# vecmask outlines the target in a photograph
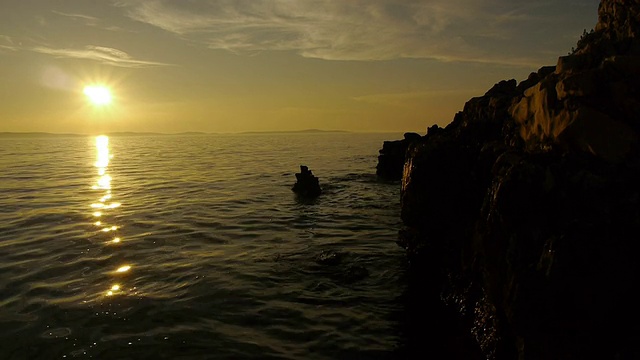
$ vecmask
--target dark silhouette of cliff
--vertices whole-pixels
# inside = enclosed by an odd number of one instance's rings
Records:
[[[397,242],[407,250],[415,271],[425,273],[427,281],[411,284],[433,291],[435,286],[447,305],[456,310],[466,330],[474,337],[477,348],[487,359],[640,359],[639,309],[634,289],[640,278],[640,81],[640,0],[602,0],[598,10],[599,20],[593,32],[584,34],[571,54],[560,57],[556,66],[544,66],[520,83],[513,80],[499,82],[483,96],[470,99],[447,127],[433,131],[408,146],[404,155],[401,198],[404,227]]]

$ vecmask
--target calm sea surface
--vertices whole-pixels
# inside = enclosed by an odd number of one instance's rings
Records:
[[[399,183],[378,182],[375,175],[376,158],[383,141],[402,137],[398,134],[308,133],[280,134],[78,137],[30,137],[0,138],[0,359],[104,358],[109,359],[225,359],[240,358],[325,359],[366,359],[393,358],[404,342],[402,327],[403,303],[400,298],[407,288],[405,254],[395,243],[400,224]],[[300,164],[307,165],[319,177],[324,193],[314,201],[297,199],[291,190]]]

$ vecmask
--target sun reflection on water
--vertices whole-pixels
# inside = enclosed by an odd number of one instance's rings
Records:
[[[108,290],[106,296],[112,296],[116,294],[120,289],[120,285],[116,284],[114,285],[113,285],[109,291]]]
[[[94,166],[97,170],[97,177],[91,189],[100,191],[98,199],[90,204],[92,211],[92,216],[101,219],[93,222],[93,225],[98,228],[99,233],[107,233],[111,235],[105,243],[107,245],[120,245],[123,241],[122,237],[117,233],[121,226],[111,223],[114,209],[118,209],[123,205],[119,202],[112,202],[113,197],[112,188],[113,179],[109,173],[109,166],[113,156],[109,147],[109,137],[103,135],[95,137],[96,159]],[[121,295],[124,293],[122,284],[118,283],[110,286],[103,295],[110,296]],[[110,272],[110,276],[116,276],[120,277],[131,270],[132,265],[122,265],[116,269]]]
[[[131,266],[129,265],[125,265],[120,267],[116,270],[117,273],[121,273],[128,272],[131,268]]]
[[[109,140],[108,136],[101,135],[96,137],[97,161],[95,162],[95,166],[100,169],[99,173],[100,175],[104,174],[111,158],[112,158],[109,151]]]

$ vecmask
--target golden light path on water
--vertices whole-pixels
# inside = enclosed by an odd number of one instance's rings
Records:
[[[111,211],[120,207],[120,203],[111,201],[113,197],[112,190],[112,178],[108,173],[108,168],[113,155],[110,153],[108,136],[102,135],[96,137],[95,141],[96,155],[96,161],[94,165],[97,170],[97,178],[95,183],[91,188],[100,192],[100,196],[97,202],[92,203],[90,207],[95,210],[92,215],[98,219],[93,224],[100,229],[103,233],[116,232],[120,227],[116,224],[110,224],[105,222],[106,215]],[[113,283],[104,295],[109,296],[113,296],[122,292],[122,285],[119,283]],[[110,273],[114,275],[119,275],[131,271],[131,265],[122,265]],[[116,245],[121,244],[122,238],[115,233],[113,238],[106,243],[109,245]]]

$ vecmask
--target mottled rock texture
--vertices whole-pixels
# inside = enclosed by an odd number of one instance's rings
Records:
[[[437,286],[445,302],[456,309],[482,355],[489,359],[640,359],[640,312],[635,289],[640,280],[640,49],[640,0],[602,0],[599,9],[599,20],[593,32],[585,34],[571,55],[560,57],[556,66],[545,66],[518,84],[515,80],[499,82],[483,96],[471,99],[447,127],[411,143],[406,150],[401,193],[403,228],[398,242],[430,280],[421,285],[428,289]]]

